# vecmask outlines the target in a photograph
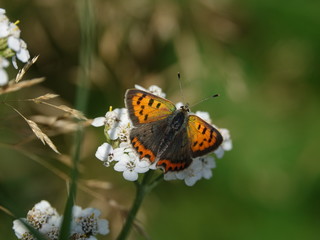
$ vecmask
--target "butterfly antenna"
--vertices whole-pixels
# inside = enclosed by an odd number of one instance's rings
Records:
[[[211,98],[219,97],[221,95],[217,94],[214,94],[214,95],[207,97],[191,105],[190,108],[195,106]]]
[[[181,77],[180,73],[179,71],[177,75],[178,77],[180,89],[181,94],[183,103],[185,103],[185,101],[183,91]]]

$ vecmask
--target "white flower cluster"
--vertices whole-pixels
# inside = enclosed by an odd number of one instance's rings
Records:
[[[26,227],[22,222],[23,221],[27,222],[41,233],[45,235],[48,239],[53,240],[58,240],[62,218],[52,206],[47,201],[43,200],[35,205],[28,213],[26,218],[15,220],[13,223],[13,229],[18,239],[27,240],[34,240],[36,239]],[[95,235],[100,234],[105,235],[109,233],[108,221],[103,219],[99,219],[100,214],[99,210],[93,208],[89,208],[83,209],[78,206],[73,206],[73,215],[71,227],[71,234],[69,239],[76,240],[94,240],[96,239]]]
[[[139,156],[136,152],[131,146],[129,137],[130,129],[132,128],[132,124],[129,118],[127,109],[123,108],[119,109],[115,109],[106,113],[105,117],[98,117],[93,120],[92,125],[96,127],[105,126],[105,131],[108,142],[102,144],[97,150],[95,156],[102,161],[103,161],[105,166],[109,167],[111,163],[115,161],[114,169],[119,172],[123,172],[123,177],[127,180],[132,181],[136,181],[138,178],[138,173],[146,173],[149,169],[150,163],[147,159],[144,161],[140,161]]]
[[[7,58],[12,57],[12,62],[13,66],[17,69],[18,68],[16,58],[18,58],[21,62],[25,63],[29,60],[30,56],[26,43],[19,37],[21,32],[18,26],[14,23],[10,22],[8,18],[5,14],[6,12],[4,9],[0,8],[0,86],[6,85],[8,81],[8,75],[4,68],[7,68],[10,64]]]
[[[123,172],[123,176],[126,180],[135,181],[138,179],[138,173],[144,173],[151,169],[155,170],[155,164],[151,164],[148,159],[139,159],[139,156],[131,145],[129,137],[130,131],[133,126],[128,115],[127,109],[124,108],[120,109],[115,109],[106,113],[105,117],[99,117],[94,119],[92,125],[96,127],[105,126],[105,132],[107,141],[98,147],[95,156],[104,163],[105,166],[109,167],[111,163],[116,162],[114,168],[116,171]],[[215,162],[212,156],[207,155],[198,158],[194,158],[191,165],[182,171],[174,172],[167,172],[164,176],[164,180],[184,180],[187,186],[192,186],[193,185],[202,178],[209,179],[212,175],[212,168],[215,168]],[[232,143],[229,132],[228,130],[219,128],[213,125],[213,126],[219,130],[223,137],[224,141],[214,153],[219,158],[223,157],[224,151],[232,150]],[[165,97],[165,95],[160,88],[156,86],[152,86],[148,89],[145,89],[136,84],[135,88],[150,92],[161,97]],[[212,124],[209,114],[206,112],[198,112],[194,113],[207,122]],[[181,103],[177,103],[177,108],[181,107]]]

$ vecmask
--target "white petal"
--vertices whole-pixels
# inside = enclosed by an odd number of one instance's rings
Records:
[[[103,219],[99,219],[98,222],[98,230],[99,234],[105,235],[109,233],[110,232],[109,227],[109,222],[107,220]]]
[[[154,170],[158,169],[157,168],[156,164],[158,163],[156,162],[152,163],[149,167],[149,169]]]
[[[220,129],[219,130],[224,140],[222,144],[223,149],[226,151],[228,151],[232,149],[232,142],[229,130],[227,129],[222,128]]]
[[[0,20],[3,20],[0,23],[0,38],[3,38],[8,36],[10,32],[9,29],[9,27],[8,22],[6,16],[5,18]],[[3,18],[3,16],[0,17]]]
[[[212,176],[212,170],[210,169],[204,169],[202,172],[202,174],[203,178],[208,179],[210,179]]]
[[[194,172],[192,173],[197,172],[201,171],[203,166],[202,165],[202,160],[201,162],[199,158],[195,158],[195,160],[194,158],[191,164],[187,169],[188,170]]]
[[[8,82],[8,75],[7,73],[4,69],[0,68],[0,86],[3,86],[7,84]]]
[[[217,157],[218,159],[219,157],[219,159],[223,157],[224,153],[224,151],[221,145],[217,150],[214,151],[214,152]]]
[[[117,148],[113,151],[114,159],[116,161],[129,161],[130,159],[130,158],[127,153],[126,150],[126,148],[119,148],[121,147]]]
[[[17,25],[13,23],[9,22],[9,34],[15,37],[20,38],[20,35],[21,31]],[[19,39],[22,41],[24,40]]]
[[[39,203],[35,204],[34,208],[40,210],[40,211],[44,211],[48,209],[48,208],[52,208],[49,202],[45,200],[40,201]]]
[[[110,138],[110,139],[114,140],[118,139],[118,136],[120,128],[118,127],[114,127],[108,130],[108,134]]]
[[[30,55],[28,50],[23,48],[18,52],[17,53],[16,55],[17,57],[21,62],[25,63],[30,59]]]
[[[136,84],[133,86],[137,89],[145,91],[149,91],[148,90],[137,84]]]
[[[137,173],[133,171],[127,170],[123,172],[123,176],[126,180],[131,181],[136,181],[138,178],[138,173]]]
[[[13,57],[12,55],[12,64],[16,70],[17,68],[18,70],[18,66],[15,54]]]
[[[176,108],[178,109],[182,107],[183,106],[185,105],[181,102],[179,102],[175,104]]]
[[[100,127],[105,125],[105,121],[106,121],[105,117],[96,117],[98,118],[94,118],[91,124],[92,126],[96,127]]]
[[[9,66],[10,65],[9,61],[5,58],[0,57],[0,68],[3,67],[5,68]]]
[[[149,165],[150,165],[149,163],[145,161],[141,161],[137,159],[136,166],[134,170],[135,172],[140,173],[144,173],[148,171],[149,169]]]
[[[117,162],[114,166],[114,170],[119,171],[117,172],[122,172],[127,170],[126,164],[122,161]]]
[[[212,121],[211,120],[210,116],[208,112],[200,111],[198,111],[194,114],[196,115],[205,121],[211,124]]]
[[[119,146],[121,148],[132,148],[132,145],[130,143],[126,142],[121,142]]]
[[[168,172],[164,174],[164,180],[168,181],[175,180],[177,179],[176,172]]]
[[[188,169],[184,169],[184,170],[177,172],[176,171],[176,175],[177,179],[182,180],[186,178],[188,173],[188,170],[187,172]]]
[[[17,38],[13,36],[10,36],[8,39],[7,44],[8,42],[8,47],[15,51],[16,52],[20,51],[21,46],[20,44],[20,40]]]
[[[24,233],[29,232],[27,228],[25,226],[21,221],[22,220],[16,219],[18,220],[14,220],[13,225],[13,230],[14,230],[16,235],[18,239],[21,239]],[[23,218],[24,221],[27,221],[25,220],[27,219]]]
[[[226,151],[230,151],[231,150],[233,146],[232,145],[232,141],[230,140],[226,141],[225,140],[222,144],[223,149]]]
[[[212,169],[210,168],[215,168],[216,166],[216,164],[214,158],[211,156],[205,156],[207,157],[202,157],[203,167],[205,168]]]
[[[158,96],[165,98],[166,94],[161,91],[163,90],[159,87],[155,85],[151,85],[149,88],[149,92],[150,92]]]
[[[189,186],[193,186],[200,178],[196,176],[192,177],[189,177],[184,180],[186,185]]]
[[[95,154],[95,155],[99,160],[104,161],[108,160],[108,156],[113,153],[113,149],[111,145],[107,143],[104,143],[100,146],[99,146]]]

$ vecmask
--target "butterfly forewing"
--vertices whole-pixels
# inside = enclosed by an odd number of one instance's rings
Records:
[[[175,105],[171,102],[165,99],[147,92],[141,90],[135,89],[129,89],[126,93],[125,103],[134,126],[142,124],[149,123],[157,121],[164,119],[174,112],[176,109]]]
[[[219,131],[211,125],[206,122],[197,116],[195,115],[190,115],[188,121],[187,129],[188,135],[188,137],[190,140],[191,151],[192,157],[197,157],[202,156],[211,152],[215,150],[219,147],[223,140],[223,139]]]

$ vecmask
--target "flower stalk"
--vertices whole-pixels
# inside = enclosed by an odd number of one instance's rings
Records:
[[[161,174],[155,178],[156,179],[151,180],[154,173],[153,171],[149,171],[145,173],[141,182],[136,181],[136,196],[130,211],[129,212],[125,223],[117,239],[118,240],[123,240],[127,239],[128,236],[137,214],[139,209],[140,208],[145,196],[155,187],[159,184],[162,179],[163,181],[163,174]]]

